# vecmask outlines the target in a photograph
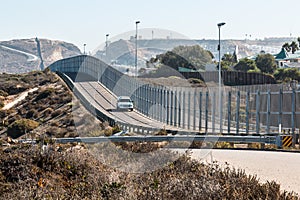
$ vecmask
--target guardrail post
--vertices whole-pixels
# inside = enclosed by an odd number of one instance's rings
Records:
[[[228,119],[227,126],[227,130],[229,135],[231,131],[231,91],[229,91],[228,94],[228,106],[227,104],[228,108],[228,112],[227,121]]]
[[[249,107],[250,93],[251,92],[247,91],[246,102],[246,134],[249,134]]]
[[[282,140],[281,135],[277,135],[276,138],[276,145],[278,148],[282,148]]]
[[[261,92],[257,91],[256,96],[256,134],[259,134],[260,132],[260,111],[259,113],[260,109],[260,93]]]
[[[240,112],[240,91],[237,92],[237,97],[236,102],[237,100],[236,105],[236,134],[239,134],[239,126]]]
[[[202,129],[202,92],[200,92],[199,95],[199,131],[203,130]]]

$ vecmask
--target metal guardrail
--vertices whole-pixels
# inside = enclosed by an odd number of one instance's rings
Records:
[[[259,143],[272,144],[276,144],[278,137],[276,136],[228,136],[200,135],[196,135],[192,136],[188,135],[184,136],[185,135],[179,135],[177,136],[121,136],[99,137],[87,137],[65,138],[59,138],[53,139],[58,143],[67,143],[78,142],[91,144],[95,143],[110,142],[161,142],[165,141],[169,142],[180,141],[187,141],[191,142],[193,141],[218,142],[222,142],[245,143]]]

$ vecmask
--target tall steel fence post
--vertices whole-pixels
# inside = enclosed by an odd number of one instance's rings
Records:
[[[160,120],[162,123],[164,119],[163,118],[163,114],[164,110],[163,105],[163,91],[161,86],[159,89],[159,95],[160,101],[159,99],[160,103]]]
[[[197,100],[196,102],[197,94],[196,90],[195,88],[193,95],[193,100],[194,98],[193,105],[193,130],[196,130],[196,108]]]
[[[231,91],[229,91],[228,94],[228,103],[227,108],[228,106],[227,110],[228,108],[227,124],[227,131],[229,135],[231,131]]]
[[[268,90],[267,97],[267,121],[266,119],[267,123],[267,134],[271,133],[270,132],[270,125],[271,109],[271,92],[272,91]]]
[[[239,134],[239,127],[240,113],[240,91],[237,92],[236,105],[236,134]]]
[[[163,92],[163,122],[166,123],[166,91],[164,87]]]
[[[282,126],[282,117],[283,107],[282,109],[283,103],[283,90],[284,89],[280,88],[279,95],[279,100],[278,98],[279,103],[279,107],[278,122],[279,126],[283,127]]]
[[[176,88],[174,98],[174,125],[177,126],[178,124],[177,118],[178,108],[178,95],[177,97],[178,93]]]
[[[174,92],[175,91],[171,90],[171,94],[169,95],[171,95],[170,100],[171,100],[170,105],[171,103],[170,108],[170,124],[173,125],[174,125],[173,116],[174,118]]]
[[[212,105],[212,132],[215,133],[215,129],[216,115],[216,111],[215,113],[216,109],[216,94],[217,93],[213,92]]]
[[[251,92],[247,91],[246,100],[246,134],[249,134],[249,107],[250,93]]]
[[[293,144],[292,144],[294,148],[295,146],[296,141],[295,132],[295,118],[296,114],[295,116],[296,112],[296,94],[294,86],[292,89],[292,113],[291,120],[292,130]]]
[[[205,110],[205,133],[208,133],[208,119],[209,121],[208,116],[209,109],[208,111],[209,107],[209,93],[207,90],[206,95]]]
[[[184,90],[182,96],[183,96],[182,111],[183,111],[182,114],[182,127],[185,128],[185,124],[186,112],[186,102],[185,97],[186,99],[185,91]]]
[[[188,93],[188,117],[187,115],[188,119],[188,129],[190,129],[191,114],[191,94],[189,90]]]
[[[256,134],[259,134],[260,132],[260,94],[259,90],[257,90],[256,95]]]
[[[166,96],[167,104],[167,123],[169,126],[170,122],[170,92],[168,88],[167,93],[167,98]]]
[[[181,118],[182,114],[181,115],[182,111],[182,93],[180,89],[179,93],[179,97],[178,100],[179,98],[178,105],[178,127],[181,127],[182,126],[181,122]]]
[[[155,85],[154,90],[154,96],[153,109],[153,113],[154,119],[159,121],[159,116],[158,112],[160,111],[157,110],[158,104],[158,93],[159,95],[157,87]]]
[[[202,129],[202,93],[200,90],[199,95],[199,131],[203,130]]]

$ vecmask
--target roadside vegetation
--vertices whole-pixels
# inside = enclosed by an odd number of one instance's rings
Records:
[[[202,163],[191,159],[188,153],[173,161],[168,163],[155,171],[138,174],[133,174],[122,172],[105,165],[86,149],[85,145],[72,145],[48,144],[46,148],[41,145],[19,144],[11,144],[10,146],[0,147],[0,198],[3,199],[146,199],[241,199],[300,199],[294,194],[279,190],[280,186],[274,182],[260,183],[257,177],[248,175],[243,171],[227,167],[222,169],[215,163],[211,165],[206,165]],[[167,157],[175,156],[175,153],[170,152],[166,152],[162,155],[155,151],[150,154],[157,162],[162,162]],[[116,155],[108,157],[108,161],[123,160],[124,156]],[[139,149],[141,144],[136,143],[134,149]],[[132,145],[127,148],[123,146],[126,151],[131,151]],[[143,149],[153,148],[144,144]],[[7,144],[3,140],[0,143]],[[100,153],[103,153],[100,148]]]

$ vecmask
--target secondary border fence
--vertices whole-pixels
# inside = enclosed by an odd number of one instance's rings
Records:
[[[226,86],[222,87],[221,93],[218,87],[195,88],[187,87],[170,87],[142,82],[137,78],[133,78],[125,75],[96,58],[85,55],[69,58],[57,61],[50,66],[50,70],[73,75],[78,74],[72,78],[76,81],[84,81],[80,74],[86,74],[90,76],[89,80],[98,81],[118,96],[124,95],[131,96],[137,110],[143,114],[151,118],[169,125],[187,130],[198,131],[202,133],[216,133],[240,135],[276,134],[281,133],[294,134],[299,132],[300,120],[300,91],[285,85],[277,85],[273,84],[265,85],[237,86],[230,87]]]

